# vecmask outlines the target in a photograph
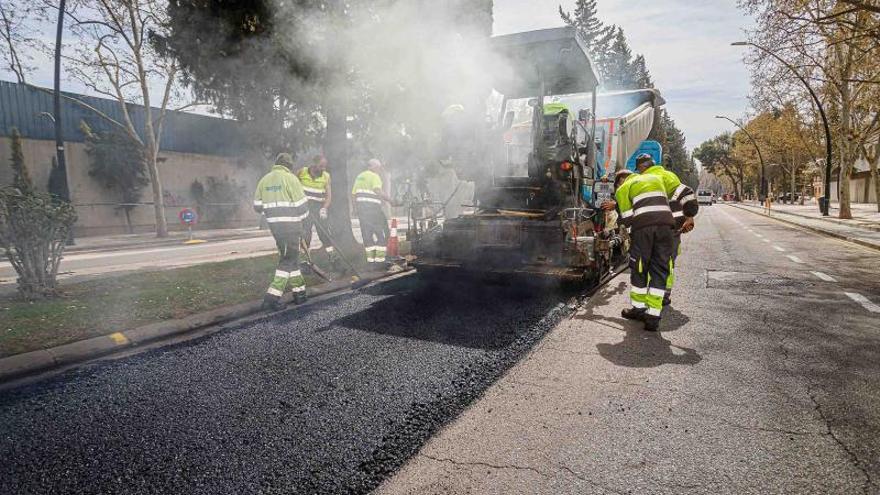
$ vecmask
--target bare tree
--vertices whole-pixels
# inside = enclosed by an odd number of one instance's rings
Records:
[[[178,82],[179,68],[174,58],[161,55],[156,49],[154,41],[167,33],[168,23],[165,3],[155,0],[81,0],[75,7],[75,14],[69,14],[72,19],[71,30],[76,41],[74,55],[66,57],[70,75],[95,93],[116,100],[122,119],[116,119],[78,99],[73,99],[121,130],[143,149],[152,191],[157,237],[166,237],[167,233],[162,182],[157,164],[165,119],[170,106],[181,99]],[[137,112],[131,107],[132,103],[143,105],[143,112]],[[192,102],[175,109],[179,110],[196,104]]]
[[[850,195],[850,179],[854,164],[859,158],[866,143],[871,141],[878,131],[880,106],[876,97],[876,89],[880,80],[880,41],[878,16],[871,8],[876,2],[839,2],[835,0],[746,0],[742,3],[758,18],[757,27],[752,34],[752,41],[764,47],[771,47],[775,53],[790,63],[821,95],[826,111],[831,117],[834,134],[833,143],[839,169],[838,182],[841,218],[851,218]],[[756,51],[752,60],[755,80],[764,80],[765,84],[757,84],[758,88],[766,88],[783,81],[796,82],[794,75],[785,67],[761,51]]]
[[[33,68],[27,63],[30,61],[29,50],[33,48],[36,42],[33,29],[29,24],[34,18],[35,9],[29,2],[18,0],[0,0],[0,38],[4,46],[0,50],[3,68],[13,73],[18,83],[26,83],[27,73]]]

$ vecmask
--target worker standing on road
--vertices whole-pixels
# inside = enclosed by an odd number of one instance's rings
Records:
[[[309,166],[301,168],[296,174],[303,188],[308,204],[309,215],[303,223],[305,245],[310,249],[313,227],[316,231],[330,262],[335,264],[338,260],[330,237],[331,229],[328,214],[332,199],[330,174],[326,171],[327,161],[322,155],[316,155],[312,160]]]
[[[690,232],[695,226],[694,219],[700,209],[694,191],[688,186],[682,183],[675,173],[654,162],[650,154],[643,154],[636,158],[636,165],[639,173],[659,176],[663,181],[669,203],[675,222],[675,229],[673,241],[673,249],[670,261],[670,272],[667,279],[666,292],[663,302],[663,306],[671,305],[671,292],[674,284],[676,261],[681,249],[681,235]]]
[[[294,295],[294,302],[299,304],[305,301],[305,281],[299,268],[298,257],[302,231],[302,223],[309,215],[306,197],[300,182],[292,172],[293,160],[289,153],[280,153],[270,171],[258,182],[254,198],[254,209],[259,213],[263,213],[279,249],[280,257],[276,272],[264,298],[263,308],[277,310],[283,308],[281,298],[289,285]]]
[[[387,219],[382,208],[382,202],[392,203],[391,199],[383,190],[383,184],[380,174],[383,164],[375,158],[368,161],[366,170],[360,173],[355,179],[352,191],[356,213],[358,218],[368,265],[372,268],[384,268],[387,240],[390,232]]]
[[[615,201],[606,201],[601,208],[608,210],[618,208],[621,224],[630,228],[631,244],[630,248],[631,308],[622,310],[622,316],[628,319],[642,320],[646,331],[657,331],[661,320],[662,302],[665,296],[673,245],[674,221],[662,179],[654,175],[635,174],[628,170],[617,171],[615,179]]]

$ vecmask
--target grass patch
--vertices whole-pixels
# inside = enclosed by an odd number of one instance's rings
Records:
[[[63,287],[63,296],[52,300],[28,302],[12,297],[0,298],[0,357],[46,348],[88,338],[126,330],[158,321],[180,318],[219,307],[260,299],[265,292],[277,262],[277,256],[266,256],[256,258],[233,260],[164,271],[139,273],[67,285]],[[308,286],[318,285],[320,280],[307,276]]]

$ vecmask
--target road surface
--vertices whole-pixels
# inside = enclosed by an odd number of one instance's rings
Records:
[[[627,285],[619,278],[575,315],[564,309],[565,295],[509,288],[434,290],[412,277],[220,332],[203,339],[87,367],[0,394],[0,484],[10,493],[365,493],[379,486],[387,493],[877,493],[880,476],[880,325],[879,253],[797,230],[730,206],[706,207],[685,246],[680,284],[660,335],[644,333],[619,318]]]
[[[702,209],[695,231],[685,241],[679,283],[658,335],[643,332],[638,324],[621,319],[620,312],[627,304],[627,283],[617,279],[580,310],[549,333],[534,351],[519,363],[466,412],[424,446],[405,468],[378,491],[379,495],[507,493],[552,494],[748,494],[788,493],[807,494],[880,493],[880,307],[880,252],[814,235],[733,207],[717,205]]]

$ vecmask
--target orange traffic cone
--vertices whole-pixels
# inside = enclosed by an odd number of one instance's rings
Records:
[[[397,230],[398,224],[396,218],[392,218],[391,223],[390,232],[390,236],[387,243],[386,256],[391,257],[395,257],[399,256],[399,242]]]

